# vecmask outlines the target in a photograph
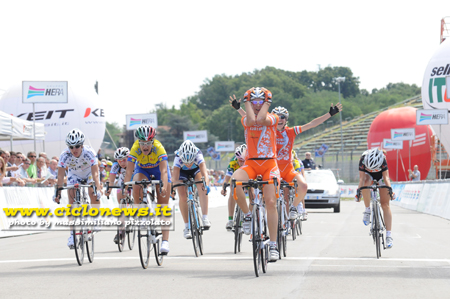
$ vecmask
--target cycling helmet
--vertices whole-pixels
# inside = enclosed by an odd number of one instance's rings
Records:
[[[148,141],[152,140],[155,136],[156,135],[156,131],[153,127],[146,125],[141,125],[135,132],[135,137],[140,140],[143,141]]]
[[[66,145],[69,146],[81,145],[83,144],[85,140],[85,136],[84,135],[79,129],[75,128],[76,129],[73,129],[67,134],[66,139]]]
[[[241,146],[236,147],[235,152],[236,157],[242,157],[243,159],[242,154],[247,148],[246,144],[242,144]]]
[[[265,99],[265,94],[263,90],[259,87],[255,87],[257,88],[254,88],[250,95],[251,99],[251,100],[258,99]]]
[[[191,140],[187,140],[182,143],[182,144],[179,149],[176,153],[179,156],[183,163],[188,164],[192,163],[194,161],[199,150],[194,144]]]
[[[120,147],[115,151],[114,156],[115,160],[120,160],[125,158],[128,157],[128,156],[130,152],[128,148],[126,147]]]
[[[266,101],[271,103],[272,95],[270,91],[263,87],[255,87],[257,88],[252,88],[247,91],[246,92],[244,95],[244,102],[253,100],[258,99],[262,99]]]
[[[382,151],[378,148],[374,148],[365,152],[364,165],[370,170],[378,170],[382,166],[384,159],[384,155]]]
[[[284,115],[286,118],[287,120],[289,117],[289,113],[287,109],[283,107],[279,106],[275,108],[272,111],[272,113],[279,115]]]

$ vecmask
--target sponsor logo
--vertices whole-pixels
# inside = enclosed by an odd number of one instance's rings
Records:
[[[151,118],[141,119],[135,119],[130,117],[130,121],[129,126],[131,127],[135,125],[151,125],[155,123],[155,119]]]
[[[43,111],[35,112],[35,119],[38,120],[46,120],[51,119],[55,117],[60,119],[65,118],[68,112],[71,112],[75,110],[73,109],[62,109],[60,110],[55,110]],[[28,112],[17,115],[17,117],[21,118],[21,117],[26,115],[26,120],[31,121],[33,120],[33,112]]]
[[[414,135],[410,132],[395,132],[394,130],[394,135],[393,139],[403,137],[413,136]]]
[[[31,132],[32,131],[32,127],[30,124],[29,126],[23,125],[23,133],[27,132]]]
[[[445,119],[445,115],[443,114],[428,114],[420,113],[420,115],[419,122],[432,120],[436,120]]]
[[[220,144],[220,142],[217,146],[217,149],[226,148],[232,148],[232,145],[230,144]]]
[[[100,108],[93,110],[91,108],[87,108],[85,112],[84,117],[85,118],[91,115],[91,114],[97,117],[105,117],[104,114],[104,110]]]
[[[62,88],[52,88],[42,89],[36,88],[32,86],[29,86],[27,97],[27,99],[28,99],[35,96],[60,96],[64,95],[64,89]]]
[[[450,102],[450,98],[448,98],[448,94],[446,88],[446,79],[445,77],[450,75],[450,64],[445,65],[447,66],[434,67],[431,72],[428,86],[429,102],[431,104],[435,103]],[[436,97],[433,96],[434,88],[436,91]],[[442,76],[440,77],[434,77],[436,76]],[[446,90],[443,92],[443,88]]]

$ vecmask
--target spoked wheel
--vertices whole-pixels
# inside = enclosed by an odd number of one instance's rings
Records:
[[[87,227],[85,228],[86,232],[83,237],[86,245],[86,251],[88,258],[89,262],[92,263],[94,259],[94,227]]]
[[[144,224],[140,224],[138,227],[138,238],[139,252],[141,264],[144,269],[147,269],[149,262],[150,252],[152,248],[150,242],[150,225]],[[149,218],[142,218],[146,220],[144,221],[149,221]]]
[[[283,230],[281,218],[282,218],[281,216],[282,210],[281,212],[281,207],[278,203],[277,209],[278,215],[278,220],[277,239],[277,245],[279,253],[279,259],[281,259],[281,253],[283,249],[283,244],[282,240],[283,236]]]
[[[156,243],[153,244],[153,247],[155,255],[156,262],[158,266],[161,266],[163,262],[163,257],[165,256],[160,253],[160,249],[162,241],[161,237],[160,239],[157,240]],[[158,236],[163,233],[160,233],[154,232],[155,237],[159,237]]]
[[[136,227],[134,224],[130,224],[130,225],[126,227],[126,233],[128,236],[128,247],[131,251],[133,249],[135,241],[136,233]]]
[[[261,264],[263,273],[267,273],[269,254],[269,244],[266,244],[262,250],[261,248]]]
[[[73,235],[74,243],[74,249],[77,261],[80,266],[82,266],[84,259],[84,239],[83,235],[82,228],[81,226],[75,226],[72,231]]]
[[[374,231],[376,250],[377,258],[378,260],[381,256],[381,250],[380,237],[381,239],[380,230],[380,226],[378,216],[376,212],[374,211],[375,212],[374,219],[375,223],[374,227],[375,229],[375,233]]]
[[[296,219],[297,229],[297,236],[301,235],[302,233],[302,221],[298,219]]]
[[[124,250],[126,235],[126,231],[124,226],[118,226],[117,229],[117,233],[118,241],[117,245],[118,245],[119,252],[121,252]]]
[[[295,240],[297,236],[297,229],[296,220],[289,220],[289,222],[291,229],[292,240]]]
[[[199,236],[199,233],[197,225],[197,218],[195,215],[193,205],[190,205],[189,212],[189,217],[190,227],[192,239],[194,250],[195,256],[198,257],[200,253],[200,248],[198,234]]]
[[[242,241],[242,234],[241,221],[242,221],[240,212],[239,211],[236,215],[234,229],[234,235],[235,239],[234,246],[234,253],[240,252],[240,245]]]
[[[254,209],[257,209],[256,210],[252,218],[252,243],[253,253],[254,269],[256,277],[259,277],[259,273],[261,268],[262,256],[261,244],[262,240],[261,240],[259,216],[259,208],[255,206]]]
[[[286,257],[287,251],[287,237],[284,232],[286,231],[283,231],[282,241],[283,245],[282,248],[283,246],[283,256]],[[280,255],[281,257],[281,253],[280,251]]]

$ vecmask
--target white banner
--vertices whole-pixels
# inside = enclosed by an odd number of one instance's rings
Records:
[[[68,103],[68,81],[22,81],[22,103]]]
[[[234,152],[235,150],[235,142],[233,141],[216,141],[215,144],[215,150],[218,152]]]
[[[195,143],[199,143],[208,142],[207,131],[205,130],[201,130],[203,131],[185,131],[183,132],[184,140],[190,140]]]
[[[448,111],[443,109],[425,109],[421,110],[417,110],[416,113],[416,124],[419,125],[429,125],[444,124],[448,124]]]
[[[383,148],[386,149],[403,149],[403,141],[398,140],[394,141],[390,139],[383,139]]]
[[[135,130],[141,125],[148,125],[154,127],[152,128],[157,128],[158,125],[157,120],[157,115],[156,113],[152,113],[150,114],[138,114],[126,115],[126,129],[129,130]]]
[[[400,128],[398,129],[391,129],[391,139],[392,141],[413,140],[415,139],[415,128]]]

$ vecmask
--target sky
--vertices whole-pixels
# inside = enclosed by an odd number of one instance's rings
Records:
[[[349,67],[355,76],[360,78],[360,88],[369,90],[383,88],[389,83],[406,83],[421,86],[426,66],[439,45],[440,19],[450,15],[450,1],[444,0],[412,2],[400,0],[388,1],[382,0],[372,3],[360,1],[276,1],[254,0],[202,1],[83,1],[11,1],[1,0],[0,5],[0,94],[10,86],[19,84],[23,81],[66,81],[92,85],[99,81],[99,104],[105,108],[106,121],[124,124],[126,115],[145,113],[153,110],[158,103],[179,106],[182,99],[195,95],[206,80],[222,74],[232,76],[269,66],[290,71],[317,71],[319,67],[334,66]]]

